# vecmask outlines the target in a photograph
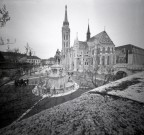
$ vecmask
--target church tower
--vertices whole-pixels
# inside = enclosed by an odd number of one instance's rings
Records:
[[[62,54],[65,58],[66,57],[66,53],[69,51],[70,45],[70,31],[68,19],[67,14],[67,4],[65,7],[65,17],[63,22],[62,31]]]
[[[89,22],[88,23],[87,37],[87,42],[90,38],[90,34],[91,35],[89,26]]]

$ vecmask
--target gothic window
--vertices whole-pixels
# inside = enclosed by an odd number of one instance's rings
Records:
[[[92,50],[92,55],[94,55],[94,50]]]
[[[105,65],[105,56],[102,56],[102,65]]]
[[[68,47],[68,42],[66,42],[66,47]]]
[[[97,63],[99,66],[100,62],[100,58],[101,57],[97,56]]]
[[[66,40],[68,40],[68,35],[66,35]]]
[[[97,54],[100,54],[100,48],[97,49]]]
[[[114,50],[112,46],[112,54]]]
[[[79,65],[81,65],[81,60],[79,60]]]
[[[93,65],[93,58],[91,61],[91,65]]]
[[[107,59],[107,65],[111,64],[110,63],[110,56],[108,56]]]
[[[105,53],[105,48],[104,46],[102,52]]]
[[[110,47],[108,47],[107,52],[110,53]]]

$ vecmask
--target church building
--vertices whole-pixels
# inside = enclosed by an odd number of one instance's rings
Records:
[[[68,19],[67,14],[67,6],[65,6],[65,16],[62,28],[62,49],[61,53],[62,61],[63,66],[68,70],[73,71],[77,71],[82,72],[91,68],[93,68],[98,67],[100,73],[105,73],[106,71],[105,72],[106,67],[111,67],[116,63],[115,54],[115,46],[105,30],[96,35],[91,37],[90,28],[88,23],[88,27],[85,41],[81,41],[78,39],[78,35],[77,35],[73,45],[74,46],[70,47],[70,31]]]

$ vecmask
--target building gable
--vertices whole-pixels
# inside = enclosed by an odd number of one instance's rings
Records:
[[[96,41],[100,44],[103,44],[114,45],[112,41],[106,32],[107,31],[102,31],[102,32],[92,37],[88,40],[88,42],[92,42]]]

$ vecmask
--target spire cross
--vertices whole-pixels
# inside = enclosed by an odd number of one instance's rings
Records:
[[[104,28],[104,32],[106,28],[106,27],[105,25]]]

